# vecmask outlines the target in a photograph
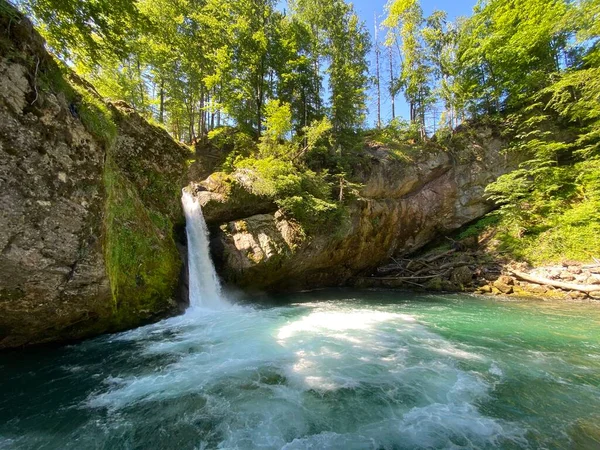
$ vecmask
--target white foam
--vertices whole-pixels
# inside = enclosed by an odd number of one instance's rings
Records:
[[[171,362],[154,371],[132,374],[116,374],[107,380],[102,390],[89,397],[84,408],[105,408],[115,414],[147,402],[173,400],[197,394],[207,401],[202,410],[190,412],[188,420],[214,420],[221,448],[253,449],[340,448],[392,448],[401,442],[410,448],[443,447],[453,439],[483,446],[493,445],[501,439],[512,439],[519,434],[507,424],[481,415],[475,405],[487,396],[490,387],[482,378],[459,369],[461,361],[473,359],[470,351],[457,348],[419,323],[411,316],[378,309],[355,309],[348,305],[316,304],[295,308],[224,310],[207,314],[189,315],[123,334],[138,344],[140,356],[171,358]],[[170,330],[173,335],[166,340],[159,337]]]
[[[209,242],[209,233],[203,216],[202,209],[196,197],[183,190],[182,203],[186,219],[186,229],[188,244],[189,290],[190,308],[201,311],[227,308],[229,305],[222,296],[220,283],[210,256]]]

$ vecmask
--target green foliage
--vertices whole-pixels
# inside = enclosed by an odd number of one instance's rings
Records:
[[[271,100],[266,104],[265,111],[265,127],[266,129],[263,135],[263,140],[276,141],[283,140],[292,129],[291,107],[289,103],[283,103],[278,100]]]
[[[224,126],[216,128],[208,133],[208,141],[210,145],[226,153],[235,152],[241,153],[246,152],[252,152],[257,149],[256,144],[252,137],[244,131],[231,127]]]
[[[352,5],[342,0],[334,0],[325,2],[316,0],[296,0],[291,2],[291,9],[299,22],[305,26],[309,32],[312,65],[314,73],[306,78],[309,83],[316,84],[320,93],[321,79],[320,66],[324,65],[329,84],[330,117],[337,146],[349,146],[354,138],[356,131],[362,127],[365,118],[367,94],[368,76],[367,55],[370,49],[370,38],[363,22],[359,19]],[[322,100],[317,98],[317,115],[323,116]],[[308,124],[309,120],[304,120],[304,125]]]
[[[284,212],[290,214],[301,224],[308,233],[312,233],[323,232],[323,226],[338,222],[342,218],[343,208],[338,204],[318,198],[310,194],[305,194],[300,196],[297,195],[281,199],[277,202]]]
[[[252,180],[252,184],[253,193],[264,196],[272,197],[277,200],[286,197],[301,194],[305,192],[327,199],[330,195],[331,188],[327,180],[327,174],[317,174],[310,170],[302,170],[295,166],[293,163],[272,157],[261,159],[257,159],[249,158],[238,161],[236,165],[237,172],[242,172]]]
[[[555,214],[542,225],[524,232],[522,228],[513,222],[501,221],[497,236],[499,243],[498,249],[508,253],[514,258],[527,261],[533,264],[559,263],[565,260],[594,261],[591,259],[600,253],[600,221],[596,219],[599,203],[585,201],[577,204],[562,214]]]
[[[84,125],[88,131],[102,142],[108,147],[112,146],[117,136],[117,128],[113,118],[112,112],[105,103],[87,90],[87,89],[76,86],[74,88],[79,95],[78,101],[76,105],[78,115]]]
[[[287,103],[282,103],[278,100],[272,100],[267,103],[265,110],[265,131],[260,140],[259,146],[259,151],[262,156],[284,156],[291,152],[291,148],[284,140],[287,134],[291,132],[292,128],[291,105]]]
[[[489,230],[495,226],[500,222],[500,216],[495,213],[491,213],[471,224],[461,231],[457,238],[460,240],[465,239],[471,237],[478,237],[485,232]]]
[[[320,120],[314,120],[310,125],[303,128],[303,135],[305,142],[304,151],[310,152],[320,145],[326,145],[330,143],[328,137],[333,126],[330,120],[326,116]]]
[[[168,0],[95,0],[80,2],[69,0],[25,0],[19,4],[33,16],[51,47],[95,85],[102,96],[125,101],[146,117],[152,116],[178,139],[190,143],[205,140],[209,131],[222,125],[225,121],[251,134],[258,140],[264,132],[276,135],[267,137],[270,146],[277,138],[274,127],[285,125],[283,135],[293,129],[300,138],[305,127],[329,114],[339,142],[360,127],[364,119],[368,79],[367,55],[369,47],[369,35],[351,6],[342,0],[310,4],[321,13],[308,15],[295,8],[293,14],[285,14],[279,11],[274,0],[242,0],[233,2],[221,0],[183,0],[175,2]],[[274,105],[290,109],[288,114],[275,118]],[[265,117],[283,119],[285,123],[266,123]],[[331,93],[330,105],[326,105],[326,93]],[[322,88],[326,72],[328,89]]]
[[[19,20],[20,18],[19,14],[18,13],[9,3],[3,1],[1,2],[0,3],[0,16],[8,18],[10,22],[10,20]]]
[[[535,263],[558,261],[564,258],[588,260],[600,252],[598,241],[598,199],[600,143],[600,89],[598,61],[592,63],[598,36],[583,29],[593,15],[592,2],[574,3],[563,1],[520,0],[520,8],[503,8],[504,1],[483,2],[462,30],[460,80],[468,106],[474,114],[492,110],[506,111],[512,139],[508,150],[526,157],[519,169],[503,176],[486,188],[488,196],[500,205],[499,214],[501,221],[498,227],[502,248],[519,258],[524,258]]]
[[[392,30],[398,30],[397,37],[392,31],[388,37],[388,45],[392,45],[398,38],[401,43],[403,57],[399,81],[399,85],[404,90],[405,96],[410,108],[410,122],[418,125],[421,139],[425,136],[425,114],[429,105],[433,103],[431,81],[432,68],[427,59],[423,31],[424,19],[422,10],[418,0],[393,0],[388,5],[388,16],[383,23]]]
[[[241,159],[236,162],[236,173],[249,181],[252,193],[257,195],[271,198],[283,211],[297,220],[309,232],[319,231],[318,227],[323,225],[340,216],[343,211],[343,206],[331,200],[331,194],[334,186],[327,173],[318,174],[310,170],[297,167],[292,162],[270,157],[262,159]]]
[[[405,148],[407,144],[411,144],[420,139],[420,129],[418,124],[408,122],[402,119],[396,118],[380,129],[370,130],[367,136],[370,141],[390,148]]]
[[[500,249],[508,252],[515,257],[539,264],[553,262],[559,262],[564,259],[587,261],[600,254],[600,165],[600,159],[596,158],[575,165],[568,171],[551,171],[551,176],[544,172],[538,175],[542,188],[529,183],[527,188],[517,186],[515,182],[522,182],[521,171],[502,178],[492,186],[491,191],[499,192],[498,199],[504,202],[499,212],[498,237],[501,243]],[[547,189],[558,184],[557,189]],[[568,188],[560,187],[568,182]],[[515,194],[510,196],[511,187]]]
[[[69,0],[25,0],[18,3],[30,14],[37,18],[40,26],[50,46],[58,53],[68,58],[76,56],[83,56],[90,60],[97,60],[106,54],[122,55],[126,53],[131,36],[131,31],[141,24],[142,19],[136,6],[136,2],[129,0],[94,0],[81,2]]]

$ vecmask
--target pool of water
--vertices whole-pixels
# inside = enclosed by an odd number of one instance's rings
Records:
[[[278,299],[278,307],[235,306],[221,311],[194,311],[153,325],[60,348],[18,352],[0,355],[0,449],[338,449],[491,448],[514,449],[600,448],[600,304],[489,299],[463,295],[421,295],[384,291],[329,290],[304,293]]]

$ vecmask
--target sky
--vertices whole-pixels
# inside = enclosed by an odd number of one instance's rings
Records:
[[[421,5],[426,16],[437,10],[443,10],[447,12],[449,20],[453,20],[461,16],[470,16],[473,8],[478,0],[421,0]],[[378,16],[379,23],[386,17],[385,6],[388,0],[354,0],[353,3],[356,11],[366,23],[367,28],[373,36],[374,28],[374,19],[376,13]],[[369,91],[370,95],[368,103],[369,110],[368,121],[368,125],[372,126],[376,123],[377,117],[377,104],[375,87]],[[384,84],[382,80],[382,121],[385,123],[391,119],[391,104],[389,95],[385,90]],[[407,105],[401,93],[396,98],[396,116],[408,119],[409,114]],[[382,78],[385,73],[385,80],[389,79],[389,64],[386,59],[382,68]],[[370,61],[371,72],[375,74],[375,58],[373,50],[370,56]],[[380,41],[384,37],[383,33],[380,33]]]

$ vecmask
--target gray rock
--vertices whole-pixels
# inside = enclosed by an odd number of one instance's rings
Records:
[[[473,271],[467,266],[463,266],[453,269],[450,279],[454,282],[460,285],[468,285],[472,283],[473,277]]]
[[[562,271],[560,274],[559,278],[562,280],[567,281],[574,281],[575,279],[575,277],[571,272],[567,271]]]
[[[180,263],[171,229],[161,229],[150,221],[149,214],[171,225],[182,222],[177,186],[183,184],[188,152],[172,140],[164,130],[154,127],[123,105],[112,107],[118,133],[111,151],[112,166],[108,169],[106,145],[87,130],[76,112],[83,101],[62,84],[52,84],[59,73],[56,64],[46,51],[42,39],[27,19],[14,20],[8,28],[0,7],[0,25],[7,45],[11,45],[10,58],[0,55],[0,349],[27,345],[76,339],[133,326],[173,312]],[[157,247],[150,259],[133,246],[127,247],[137,269],[127,274],[141,286],[132,289],[106,269],[116,244],[116,235],[123,231],[134,236],[145,232]],[[112,195],[133,202],[130,216],[109,217],[107,174],[115,175],[120,186],[128,187]],[[158,281],[155,269],[157,260],[163,264],[167,257],[172,263],[172,272]],[[161,292],[161,298],[148,292]],[[108,226],[115,232],[107,236]],[[114,197],[109,204],[119,203]],[[90,88],[89,95],[98,95]],[[115,263],[112,268],[124,269]],[[86,87],[82,80],[74,81]]]

